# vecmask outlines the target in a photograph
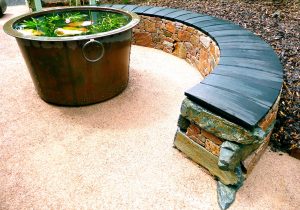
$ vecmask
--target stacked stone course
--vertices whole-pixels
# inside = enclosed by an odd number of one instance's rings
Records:
[[[265,131],[270,127],[273,122],[275,122],[279,106],[279,104],[280,96],[279,96],[276,101],[272,107],[266,115],[258,124],[261,129]],[[280,93],[279,95],[281,95]]]
[[[259,116],[247,116],[256,118],[256,121],[244,125],[230,121],[211,110],[209,100],[201,104],[191,100],[193,96],[197,97],[197,90],[193,90],[195,94],[190,97],[184,99],[181,106],[181,110],[178,122],[178,128],[175,136],[174,143],[175,147],[195,162],[202,166],[209,173],[218,180],[217,185],[218,201],[222,210],[228,208],[235,198],[236,191],[242,186],[244,181],[248,176],[261,156],[267,148],[275,122],[280,94],[275,102],[271,100],[266,100],[274,105],[269,109],[264,109]],[[134,36],[133,43],[139,45],[159,49],[183,59],[195,67],[204,77],[211,73],[214,68],[220,62],[220,50],[216,42],[200,30],[178,22],[150,16],[141,16],[141,24],[134,31]],[[217,36],[232,34],[236,32],[240,34],[249,34],[243,30],[228,30],[224,32],[216,30],[210,33]],[[252,111],[245,106],[242,113],[249,113]],[[253,64],[259,64],[264,63],[258,59]],[[275,62],[270,61],[270,65],[278,67]],[[238,56],[233,56],[232,61],[235,62],[235,57],[239,60]],[[234,49],[236,47],[225,47],[225,49]],[[265,45],[259,43],[258,48]],[[199,100],[202,100],[210,97],[203,97]],[[243,104],[237,100],[237,105]],[[208,83],[213,87],[215,84]],[[237,99],[233,96],[232,101]],[[238,49],[244,47],[239,45]],[[225,60],[227,65],[229,59]],[[196,27],[202,24],[195,24]],[[202,95],[206,94],[203,90]],[[253,108],[252,112],[257,111]],[[240,68],[243,69],[243,63]],[[280,88],[277,85],[276,90]],[[221,94],[215,94],[216,97]],[[246,66],[248,65],[245,58]],[[245,40],[244,36],[241,40]],[[230,70],[230,66],[226,68]],[[225,95],[227,91],[223,91]],[[227,56],[230,55],[230,50]],[[261,120],[264,113],[265,115]]]
[[[217,156],[219,156],[220,152],[220,146],[223,142],[222,140],[210,133],[202,129],[198,126],[193,123],[191,123],[186,132],[186,135],[191,139],[203,147],[214,155]]]
[[[189,63],[193,65],[203,76],[207,76],[214,68],[218,64],[220,55],[220,51],[216,43],[209,37],[200,31],[196,29],[178,22],[173,22],[169,20],[163,19],[157,17],[143,16],[141,14],[141,20],[138,26],[133,29],[133,44],[162,50],[168,53],[176,56],[180,58],[184,59]]]
[[[178,124],[178,130],[175,139],[175,146],[209,171],[212,175],[217,177],[223,184],[237,185],[241,176],[246,177],[250,172],[268,144],[278,108],[278,99],[270,111],[259,123],[256,129],[250,131],[240,126],[230,122],[214,114],[209,112],[197,104],[187,99],[182,103],[181,113]],[[219,61],[220,57],[220,51],[216,43],[209,37],[200,31],[194,28],[175,21],[172,21],[155,17],[141,15],[141,21],[137,27],[133,29],[133,44],[162,50],[185,60],[192,65],[204,76],[210,74]],[[186,147],[179,144],[179,141],[186,141],[191,143],[197,152],[197,157],[193,158],[194,154],[191,153],[191,147],[188,152]],[[213,162],[208,161],[204,162],[198,158],[204,158],[204,154]],[[243,175],[238,175],[236,171],[238,167],[243,169]]]
[[[260,120],[253,128],[248,129],[240,125],[227,120],[201,106],[187,98],[182,103],[180,116],[178,122],[178,129],[175,136],[174,145],[178,149],[191,159],[200,165],[213,176],[218,180],[218,191],[219,203],[222,209],[226,209],[233,201],[237,190],[241,187],[244,181],[252,170],[262,154],[263,154],[268,145],[275,122],[278,109],[279,96],[276,102],[262,120]],[[211,73],[214,68],[219,63],[220,57],[220,51],[218,45],[208,36],[199,30],[179,22],[164,19],[156,17],[141,15],[141,22],[133,31],[133,44],[159,49],[183,59],[195,67],[204,77]]]
[[[230,122],[216,115],[188,99],[185,99],[182,104],[181,110],[181,114],[178,121],[178,130],[175,139],[175,146],[186,154],[188,149],[189,148],[180,146],[179,141],[186,142],[194,142],[195,150],[200,147],[202,148],[200,153],[196,156],[203,156],[209,153],[213,155],[209,157],[217,159],[217,163],[215,162],[212,164],[217,164],[217,167],[209,164],[204,165],[196,159],[191,158],[205,168],[209,170],[212,175],[217,177],[222,183],[230,183],[230,185],[236,185],[238,180],[235,171],[239,166],[243,171],[242,178],[246,178],[252,170],[255,164],[266,148],[269,142],[271,133],[275,123],[274,113],[278,108],[278,99],[273,107],[265,117],[261,121],[254,130],[248,130],[236,124]],[[233,172],[225,177],[221,177],[223,171],[230,171]],[[187,156],[194,156],[191,154]]]

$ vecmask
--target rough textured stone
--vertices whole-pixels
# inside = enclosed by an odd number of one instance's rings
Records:
[[[219,168],[223,170],[234,170],[240,163],[242,161],[255,150],[261,145],[259,144],[252,144],[244,145],[232,142],[226,141],[222,143],[220,153],[218,164]]]
[[[237,192],[236,188],[233,186],[224,185],[222,182],[218,181],[217,184],[217,185],[218,203],[221,209],[224,210],[228,208],[234,201],[236,196],[236,192]]]
[[[170,37],[165,37],[164,40],[169,42],[173,44],[175,40]]]
[[[220,146],[218,146],[222,144],[222,141],[218,138],[211,134],[205,131],[193,123],[190,123],[189,127],[187,128],[186,135],[194,141],[199,144],[205,147],[208,151],[217,156],[219,156],[220,152]]]
[[[173,43],[166,41],[165,40],[162,44],[167,47],[173,48]]]
[[[210,57],[210,64],[209,69],[211,74],[212,71],[216,66],[217,65],[216,62],[213,57]]]
[[[159,44],[161,41],[161,37],[157,36],[153,36],[155,37],[152,37],[153,43],[154,41],[155,46],[159,46],[158,42]]]
[[[142,33],[135,33],[134,40],[135,38],[135,44],[142,46],[148,47],[152,47],[153,45],[151,34],[144,32],[140,32]]]
[[[198,65],[198,69],[202,74],[203,75],[205,76],[209,74],[211,72],[208,70],[209,64],[209,55],[207,51],[207,50],[202,48],[201,50],[200,48],[200,53]]]
[[[161,20],[159,21],[155,21],[155,27],[158,28],[158,29],[163,27],[162,21]]]
[[[195,62],[197,63],[197,68],[203,77],[207,76],[209,73],[208,66],[208,62],[206,61],[201,61],[203,62],[200,61]]]
[[[204,148],[192,140],[183,133],[182,132],[178,130],[176,133],[174,143],[175,147],[177,148],[185,154],[194,161],[199,164],[205,168],[209,170],[209,171],[212,175],[217,177],[221,182],[227,185],[232,185],[237,184],[239,183],[239,179],[236,173],[231,171],[224,171],[220,169],[219,168],[217,164],[218,160],[218,158],[214,155],[209,152]]]
[[[267,117],[266,117],[262,123],[261,122],[259,126],[264,130],[266,130],[270,125],[271,124],[275,121],[277,114],[277,112],[272,111],[270,112],[269,113]]]
[[[215,48],[214,44],[211,43],[209,47],[210,56],[214,58],[215,53],[216,55]]]
[[[265,151],[268,146],[270,140],[271,132],[269,134],[263,142],[259,147],[258,149],[257,149],[253,152],[244,160],[242,162],[243,167],[245,171],[246,177],[251,173],[254,167],[262,155]]]
[[[166,23],[166,30],[170,32],[171,33],[175,33],[176,32],[176,28],[174,23],[170,22]]]
[[[270,125],[276,120],[276,117],[277,115],[280,97],[280,93],[279,96],[273,106],[263,119],[259,122],[259,128],[260,126],[263,130],[267,130]]]
[[[187,51],[183,43],[181,42],[177,42],[177,44],[176,42],[174,46],[175,48],[173,54],[180,58],[181,58],[185,59],[186,57]]]
[[[201,135],[202,135],[209,139],[217,145],[221,145],[223,142],[223,141],[219,139],[219,138],[208,132],[202,129],[201,131]]]
[[[202,146],[205,146],[206,142],[206,141],[205,137],[201,136],[201,132],[199,128],[193,124],[191,124],[188,128],[187,130],[186,135],[194,141]]]
[[[149,47],[153,47],[174,55],[184,59],[189,63],[199,70],[203,77],[204,76],[208,75],[216,65],[218,63],[220,54],[219,53],[219,49],[216,44],[208,37],[200,31],[192,27],[183,24],[178,22],[175,22],[157,17],[153,17],[141,15],[141,21],[133,30],[134,35],[133,44]],[[209,48],[204,48],[209,44]],[[203,43],[200,41],[202,39]]]
[[[186,31],[190,32],[191,34],[194,33],[195,29],[193,27],[187,26],[186,29]]]
[[[149,21],[145,21],[145,30],[149,32],[155,33],[157,31],[156,27],[155,22]]]
[[[224,210],[226,209],[234,202],[236,195],[237,190],[243,185],[243,182],[244,180],[242,172],[241,167],[239,167],[236,169],[236,173],[239,178],[239,180],[238,184],[234,185],[224,185],[222,182],[218,181],[217,185],[218,203],[221,209]]]
[[[168,31],[164,30],[164,34],[163,35],[167,37],[172,37],[173,33],[172,33]]]
[[[208,48],[209,47],[212,40],[210,40],[212,39],[206,36],[200,36],[200,41],[202,45],[206,48]]]
[[[188,51],[188,52],[192,50],[193,46],[190,42],[184,42],[184,45]]]
[[[240,158],[239,154],[241,149],[239,145],[232,142],[225,141],[222,145],[219,159],[218,164],[219,168],[223,170],[234,170],[239,163],[240,162]]]
[[[207,50],[202,48],[201,50],[200,48],[200,58],[199,56],[200,62],[204,61],[208,61],[209,57],[209,54]]]
[[[182,23],[178,22],[174,22],[176,28],[180,30],[182,29],[184,25]]]
[[[191,137],[192,136],[197,136],[201,134],[201,131],[199,127],[194,124],[190,124],[190,125],[187,130],[187,136]]]
[[[189,41],[191,36],[191,34],[187,31],[181,30],[179,31],[178,32],[178,39],[183,42],[185,41]]]
[[[167,47],[163,47],[162,50],[167,53],[171,54],[173,52],[173,48]]]
[[[221,155],[220,154],[220,146],[217,145],[213,142],[208,139],[205,141],[205,147],[208,151],[217,156]]]
[[[192,35],[190,39],[191,44],[194,46],[198,46],[200,42],[200,40],[198,36],[194,35]]]
[[[193,122],[201,128],[224,140],[232,141],[243,144],[249,144],[258,143],[262,142],[268,133],[264,132],[260,127],[256,128],[251,131],[247,130],[246,129],[218,116],[198,105],[187,98],[183,100],[181,108],[181,115],[186,118],[190,121]]]

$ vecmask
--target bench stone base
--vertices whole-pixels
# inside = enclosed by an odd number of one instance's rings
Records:
[[[229,170],[225,170],[221,168],[218,164],[220,157],[216,156],[212,152],[208,150],[202,145],[198,143],[189,137],[183,132],[178,129],[175,136],[174,143],[175,147],[182,152],[188,157],[195,162],[203,167],[210,172],[210,174],[220,181],[226,185],[234,185],[238,183],[238,178],[234,171],[236,168]],[[257,147],[255,146],[256,149],[249,154],[246,158],[238,163],[236,167],[241,166],[244,178],[246,179],[253,169],[255,165],[265,151],[268,145],[270,138],[269,134],[268,137],[260,144]]]
[[[220,117],[215,115],[199,105],[187,99],[182,102],[181,114],[178,121],[178,129],[175,136],[174,143],[175,147],[182,152],[188,157],[208,171],[212,176],[218,180],[217,188],[218,200],[221,209],[225,209],[229,207],[234,200],[237,190],[242,186],[244,181],[251,172],[257,162],[268,146],[275,119],[268,123],[268,127],[264,131],[258,127],[261,135],[256,135],[255,131],[249,131]],[[266,118],[271,118],[267,114]],[[214,119],[212,124],[211,119]]]

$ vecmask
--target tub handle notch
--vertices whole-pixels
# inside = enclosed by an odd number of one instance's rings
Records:
[[[87,61],[92,62],[96,62],[100,60],[104,55],[105,51],[104,47],[102,43],[94,39],[91,39],[83,45],[82,50],[83,56]],[[92,46],[96,46],[94,48],[96,49],[93,49],[99,51],[99,55],[95,58],[89,58],[88,53],[88,48],[94,47]]]

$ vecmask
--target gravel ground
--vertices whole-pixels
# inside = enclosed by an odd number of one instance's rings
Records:
[[[192,11],[208,14],[223,19],[229,20],[246,28],[261,37],[273,47],[280,59],[284,67],[284,83],[277,120],[271,140],[273,150],[278,150],[285,151],[296,157],[300,158],[300,96],[299,92],[300,88],[300,61],[299,57],[300,29],[300,5],[299,0],[291,0],[287,3],[275,3],[271,1],[251,0],[200,0],[150,0],[146,1],[136,0],[129,3],[157,6],[162,6],[185,9]],[[125,1],[109,1],[116,3]]]

